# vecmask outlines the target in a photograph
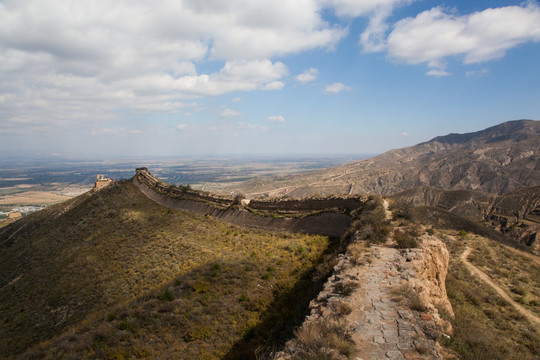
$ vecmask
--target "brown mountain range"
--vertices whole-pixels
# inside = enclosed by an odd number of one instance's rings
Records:
[[[482,192],[496,194],[505,194],[521,188],[540,185],[540,121],[528,120],[517,120],[503,123],[477,132],[462,134],[453,134],[437,137],[429,141],[405,148],[392,150],[375,157],[332,168],[294,176],[259,178],[244,183],[236,189],[252,198],[263,196],[299,196],[357,194],[374,193],[382,195],[388,195],[422,186],[432,187],[447,190],[478,190]]]

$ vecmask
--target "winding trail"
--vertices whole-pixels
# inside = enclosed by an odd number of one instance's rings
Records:
[[[497,293],[514,307],[518,312],[529,320],[535,326],[540,329],[540,318],[516,302],[502,289],[490,279],[490,277],[471,263],[468,259],[468,257],[473,249],[467,246],[465,250],[461,255],[461,259],[466,266],[472,274],[480,278],[494,289]]]
[[[385,212],[385,216],[386,220],[392,220],[393,216],[392,212],[389,209],[389,203],[385,198],[383,201],[383,205]]]

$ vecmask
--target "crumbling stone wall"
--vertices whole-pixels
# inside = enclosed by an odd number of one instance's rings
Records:
[[[285,200],[281,205],[278,201],[268,201],[269,206],[265,207],[261,201],[254,207],[236,204],[233,197],[228,197],[211,195],[184,188],[173,187],[160,181],[146,170],[138,170],[132,182],[149,198],[162,205],[180,210],[185,210],[214,217],[237,225],[268,230],[300,232],[336,237],[340,237],[348,231],[352,223],[352,219],[347,210],[353,210],[352,204],[363,205],[360,197],[348,199],[331,198],[318,201]],[[308,204],[315,204],[314,208],[309,208]]]

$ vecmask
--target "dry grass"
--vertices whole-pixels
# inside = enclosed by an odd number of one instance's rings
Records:
[[[345,302],[340,300],[341,301],[337,301],[330,304],[330,308],[333,312],[333,316],[337,319],[342,318],[348,315],[352,312],[352,308],[349,304]]]
[[[365,242],[354,242],[349,245],[347,249],[347,253],[351,262],[355,266],[361,266],[372,262],[372,252],[369,247],[369,244]]]
[[[291,357],[296,360],[336,360],[345,358],[352,359],[356,353],[354,344],[349,333],[345,330],[346,326],[338,322],[327,320],[319,320],[321,321],[310,322],[305,324],[295,332],[298,347],[298,351]]]
[[[27,191],[25,192],[21,192],[16,194],[0,196],[0,205],[48,205],[52,203],[60,203],[71,198],[68,196],[60,195],[52,192],[46,191]]]
[[[413,248],[417,248],[419,245],[416,237],[419,236],[418,232],[414,229],[408,227],[404,229],[394,229],[394,239],[399,249]]]
[[[510,261],[516,254],[507,257],[504,251],[498,249],[499,243],[487,239],[469,235],[466,239],[459,239],[457,231],[452,231],[455,241],[441,233],[446,240],[446,244],[451,254],[451,258],[447,280],[447,292],[455,314],[455,318],[450,320],[454,329],[454,335],[449,339],[442,339],[442,344],[457,352],[463,360],[490,359],[531,360],[540,358],[540,333],[536,330],[493,290],[482,282],[473,277],[458,258],[464,249],[464,242],[467,241],[469,245],[478,246],[482,250],[475,252],[475,263],[478,267],[478,260],[486,256],[492,256],[491,268],[505,270],[512,274],[524,275],[521,271],[531,265],[531,260],[524,257],[519,259],[523,264],[513,263],[510,267]],[[494,258],[495,254],[489,250],[491,247],[497,254],[497,259]],[[483,248],[484,241],[488,249]]]
[[[386,218],[386,213],[383,204],[383,199],[379,196],[371,195],[367,200],[363,208],[351,212],[353,219],[353,223],[351,229],[354,233],[357,240],[366,240],[373,243],[381,243],[386,241],[391,229],[389,222]]]
[[[294,322],[305,315],[298,309],[306,305],[318,286],[306,278],[309,271],[318,264],[329,243],[327,237],[265,232],[245,229],[202,216],[163,208],[149,200],[128,182],[104,189],[93,196],[74,202],[71,210],[62,215],[62,205],[54,206],[0,230],[0,305],[0,356],[17,353],[39,342],[23,358],[152,358],[167,356],[180,359],[221,358],[236,344],[248,339],[246,351],[252,354],[242,358],[253,358],[254,349],[262,339],[282,340],[283,333],[272,333],[271,324],[283,324],[290,330]],[[11,285],[4,286],[19,276],[22,277]],[[24,231],[16,231],[24,224]]]
[[[391,294],[391,300],[402,303],[406,305],[413,310],[422,312],[426,310],[426,307],[424,303],[421,299],[419,295],[408,282],[401,285],[393,287],[390,292]]]
[[[537,262],[533,261],[526,255],[522,255],[517,251],[479,236],[469,235],[468,238],[469,242],[473,244],[473,250],[469,258],[472,263],[487,273],[492,280],[517,302],[518,302],[540,317],[540,267]]]

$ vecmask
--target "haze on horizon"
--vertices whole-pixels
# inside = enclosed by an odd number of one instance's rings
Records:
[[[536,1],[326,0],[257,1],[241,0],[220,1],[164,0],[158,6],[148,1],[0,0],[0,157],[42,154],[70,157],[185,156],[234,154],[366,154],[412,145],[451,132],[472,132],[513,119],[540,119],[540,65],[540,3]]]

